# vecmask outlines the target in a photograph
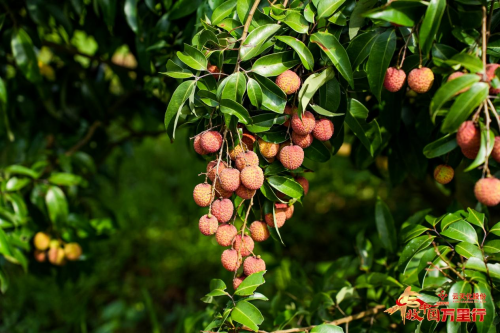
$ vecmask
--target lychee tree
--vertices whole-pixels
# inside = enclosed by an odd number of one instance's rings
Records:
[[[439,291],[478,289],[492,297],[487,320],[476,325],[477,332],[489,332],[497,311],[493,306],[496,285],[495,266],[484,263],[495,258],[484,239],[497,232],[488,229],[487,207],[500,203],[500,182],[494,175],[500,161],[500,140],[495,137],[500,125],[497,97],[500,87],[496,29],[500,21],[498,3],[491,1],[458,1],[448,4],[443,0],[425,2],[400,0],[387,2],[330,0],[290,1],[229,0],[216,2],[201,20],[198,32],[167,65],[166,75],[180,80],[165,112],[165,126],[171,140],[180,126],[191,128],[193,150],[207,162],[207,170],[200,170],[201,181],[192,194],[196,203],[208,211],[199,219],[199,229],[206,236],[215,236],[218,245],[231,248],[221,250],[221,264],[231,273],[234,293],[229,293],[223,280],[215,279],[204,301],[215,305],[215,318],[203,331],[208,332],[258,330],[265,318],[251,302],[268,298],[255,291],[264,281],[265,263],[255,251],[255,243],[271,238],[283,244],[287,228],[293,228],[293,210],[307,193],[309,185],[305,176],[319,162],[325,162],[338,152],[346,139],[352,140],[352,160],[357,167],[369,168],[396,186],[408,178],[425,179],[426,175],[433,175],[439,189],[453,181],[456,166],[473,173],[477,180],[474,192],[478,202],[475,208],[435,218],[421,211],[403,224],[398,238],[393,219],[386,205],[379,199],[374,214],[382,247],[376,250],[381,259],[374,264],[374,251],[369,240],[362,235],[356,241],[361,262],[357,263],[366,273],[347,285],[324,290],[327,299],[336,294],[337,302],[327,303],[343,314],[365,307],[365,311],[356,316],[335,320],[319,311],[318,300],[303,303],[280,325],[264,324],[275,332],[339,332],[337,325],[372,315],[372,320],[363,324],[376,329],[373,316],[396,299],[405,285],[428,294],[427,301],[435,303]],[[437,330],[458,331],[454,323],[435,325],[423,322],[416,328],[425,332]],[[346,289],[367,291],[361,301],[351,299],[343,311],[339,305],[346,296]],[[380,171],[373,166],[388,159],[388,169]],[[432,270],[433,283],[424,282],[427,270]],[[336,274],[335,263],[328,272],[328,279]],[[464,329],[471,330],[475,323],[462,324]],[[382,319],[379,327],[386,330],[388,326]],[[345,268],[338,267],[339,277]],[[287,325],[298,328],[283,329]]]

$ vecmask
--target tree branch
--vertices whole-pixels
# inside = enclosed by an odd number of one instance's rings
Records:
[[[66,156],[70,156],[77,152],[78,151],[84,146],[88,143],[88,142],[93,136],[98,127],[99,127],[103,124],[99,121],[95,121],[89,128],[85,136],[78,142],[65,153]]]

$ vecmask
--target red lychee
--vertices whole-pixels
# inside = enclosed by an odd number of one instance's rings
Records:
[[[489,93],[492,95],[496,95],[500,93],[500,86],[499,88],[495,88],[491,86],[491,82],[494,78],[495,76],[495,72],[498,67],[500,67],[500,64],[487,64],[486,66],[486,70],[487,82],[490,83],[490,88]]]
[[[286,219],[288,220],[292,218],[294,211],[294,207],[293,205],[289,205],[285,210]]]
[[[476,157],[480,147],[481,139],[481,134],[479,128],[471,121],[466,121],[459,127],[456,138],[457,143],[462,149],[462,151],[467,158],[473,159]]]
[[[500,163],[500,136],[496,136],[495,139],[493,149],[491,155],[496,162],[499,163]]]
[[[252,239],[257,242],[261,242],[266,240],[269,238],[270,234],[266,223],[259,221],[254,221],[250,226],[250,231]]]
[[[47,257],[47,252],[45,251],[39,250],[35,250],[34,253],[34,257],[36,261],[41,262],[45,262]]]
[[[500,202],[500,180],[494,177],[485,178],[481,179],[475,184],[474,191],[476,197],[479,202],[487,206],[497,206]]]
[[[234,207],[232,201],[228,199],[219,199],[221,200],[216,200],[212,203],[212,207],[211,212],[217,219],[219,223],[224,223],[228,222],[231,218],[233,214],[234,210]]]
[[[420,68],[416,68],[412,70],[409,74],[408,79],[408,84],[412,90],[420,94],[425,93],[430,90],[433,84],[434,80],[434,75],[431,69],[425,67]]]
[[[242,184],[240,184],[239,188],[235,191],[236,195],[242,198],[243,199],[248,200],[252,198],[255,195],[256,191],[257,190],[251,190],[247,188]]]
[[[311,112],[307,111],[305,111],[301,120],[297,113],[294,113],[291,120],[291,124],[293,131],[297,133],[297,134],[304,135],[311,133],[314,129],[316,122],[314,116]]]
[[[312,144],[313,140],[314,139],[312,134],[301,135],[296,133],[297,132],[292,132],[292,140],[294,144],[304,149],[308,147]]]
[[[234,238],[233,249],[234,249],[240,253],[242,257],[245,257],[251,254],[254,248],[254,243],[253,239],[249,236],[245,235],[243,238],[243,243],[242,241],[241,234],[239,234]]]
[[[220,177],[219,177],[221,185],[222,188],[227,191],[234,192],[240,185],[240,171],[236,169],[232,168],[226,168],[220,173]]]
[[[257,154],[252,151],[246,151],[248,152],[240,153],[237,157],[235,163],[238,170],[242,170],[247,166],[258,166],[259,164],[259,159],[257,155]]]
[[[234,225],[225,223],[220,225],[219,226],[216,232],[216,240],[218,244],[224,247],[230,246],[233,242],[234,239],[237,234],[237,229]]]
[[[279,144],[264,141],[264,140],[259,138],[258,142],[260,151],[263,156],[268,159],[271,158],[275,157],[278,152],[279,146]]]
[[[215,176],[217,172],[217,166],[218,160],[212,160],[214,161],[210,161],[207,166],[207,170],[208,178],[213,182],[215,178]],[[220,176],[220,174],[227,166],[225,162],[223,161],[222,160],[219,164],[218,169],[218,173]]]
[[[208,207],[212,201],[213,197],[212,196],[212,188],[210,184],[206,183],[201,183],[203,184],[198,184],[194,189],[193,193],[193,197],[196,204],[201,207]]]
[[[209,153],[213,153],[218,151],[221,148],[223,140],[222,136],[219,132],[215,131],[208,131],[202,134],[201,133],[201,138],[200,142],[201,146],[205,152]]]
[[[290,95],[298,91],[301,85],[301,81],[299,76],[294,72],[290,70],[286,70],[286,71],[279,75],[276,79],[276,85],[282,89],[287,95]]]
[[[301,176],[296,176],[295,179],[303,188],[304,192],[304,196],[307,195],[307,194],[309,190],[309,183],[307,179],[305,177]]]
[[[282,149],[279,156],[280,161],[286,168],[290,170],[294,170],[298,168],[302,165],[304,158],[304,152],[302,148],[296,145],[290,145],[292,146],[287,146]]]
[[[241,143],[232,148],[229,152],[230,158],[234,161],[239,154],[243,152],[248,151],[246,144],[242,142],[239,142]]]
[[[240,267],[241,263],[241,258],[238,254],[236,250],[232,249],[228,249],[224,251],[223,252],[221,256],[221,261],[223,266],[226,270],[234,272],[235,271]]]
[[[244,275],[243,275],[239,277],[235,277],[233,280],[233,286],[234,290],[237,290],[241,283],[245,280],[246,276]]]
[[[320,141],[327,141],[333,136],[334,130],[334,126],[332,122],[330,120],[326,119],[321,119],[316,121],[316,124],[314,128],[313,133],[314,138],[315,138]]]
[[[290,125],[290,121],[294,113],[295,115],[297,108],[298,107],[294,107],[287,105],[284,110],[284,114],[289,115],[285,118],[287,119],[283,124],[284,126],[289,127]]]
[[[392,92],[396,92],[400,90],[404,84],[404,83],[406,79],[406,75],[404,71],[400,69],[398,69],[394,67],[388,67],[386,73],[384,80],[384,86],[388,91]]]
[[[194,139],[193,145],[195,152],[201,155],[204,155],[209,154],[202,148],[201,143],[201,135],[197,135]]]
[[[204,215],[200,218],[199,223],[199,229],[202,234],[206,236],[209,236],[215,234],[218,228],[218,222],[216,217],[212,215]]]
[[[245,259],[243,266],[244,274],[248,276],[252,274],[266,270],[266,266],[264,260],[259,257],[249,257]]]
[[[439,183],[445,185],[443,184],[448,184],[453,179],[454,175],[454,169],[451,167],[447,165],[439,165],[435,168],[434,173],[434,179]]]
[[[254,136],[249,133],[243,133],[242,137],[242,141],[250,151],[251,150],[253,149],[253,145],[256,140],[255,136]]]
[[[241,182],[247,189],[254,190],[261,189],[259,188],[263,185],[264,179],[264,175],[262,169],[258,166],[246,166],[241,172]]]
[[[286,220],[286,216],[285,209],[275,209],[275,212],[276,224],[278,228],[281,228],[284,224]],[[275,226],[272,213],[269,213],[265,215],[265,220],[266,222],[269,226],[274,228]]]
[[[215,184],[215,193],[218,198],[229,198],[231,197],[233,193],[232,191],[228,191],[222,188],[221,183],[220,181],[216,181]]]

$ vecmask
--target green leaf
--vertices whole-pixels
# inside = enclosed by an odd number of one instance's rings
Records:
[[[298,106],[298,112],[303,113],[306,109],[310,101],[320,87],[324,85],[328,81],[334,78],[333,68],[329,67],[323,71],[319,73],[315,73],[311,75],[306,79],[301,88],[298,94],[299,105]]]
[[[421,26],[419,32],[419,42],[423,55],[427,55],[431,49],[433,42],[439,28],[440,23],[446,7],[446,0],[431,0],[428,6]]]
[[[222,90],[219,98],[226,99],[230,99],[236,102],[241,103],[243,99],[244,94],[246,90],[246,86],[247,82],[244,73],[238,72],[231,75],[224,80],[224,85],[219,86],[219,90],[222,86]],[[219,91],[218,94],[219,96]]]
[[[265,283],[263,276],[264,275],[266,271],[262,271],[250,275],[244,279],[235,292],[235,295],[243,296],[247,296],[252,295],[259,286]]]
[[[187,99],[193,94],[196,84],[196,80],[189,80],[191,81],[186,81],[180,84],[174,92],[171,98],[166,111],[164,121],[165,127],[169,136],[171,140],[175,140],[175,131],[182,108]]]
[[[435,236],[428,237],[428,235],[424,235],[413,239],[405,246],[399,258],[398,265],[403,268],[403,271],[406,271],[407,266],[411,260],[416,254],[422,250],[426,249],[432,242]]]
[[[262,44],[279,30],[281,26],[277,24],[268,24],[259,27],[255,29],[249,33],[246,39],[242,44],[239,52],[241,61],[248,60],[259,54],[260,48],[259,46]]]
[[[28,176],[36,180],[39,176],[39,174],[35,171],[21,165],[12,165],[5,168],[5,172],[9,174],[17,174],[19,175]]]
[[[238,301],[238,302],[245,301],[253,301],[257,300],[268,301],[269,299],[264,295],[260,293],[257,292],[247,297],[245,297]]]
[[[389,30],[384,33],[377,36],[371,49],[367,67],[367,72],[368,80],[371,92],[373,93],[379,102],[381,102],[381,94],[384,80],[387,69],[389,66],[396,47],[396,34],[394,30]]]
[[[464,171],[467,172],[473,170],[484,163],[493,150],[495,138],[493,131],[487,131],[484,125],[482,123],[480,124],[481,130],[481,139],[480,148],[477,155],[475,159]],[[487,143],[487,138],[489,134],[490,147],[488,151],[486,147]]]
[[[453,98],[463,89],[469,87],[476,82],[480,81],[480,76],[473,74],[465,74],[442,85],[437,91],[432,99],[430,106],[430,110],[431,116],[441,109],[445,103]]]
[[[309,28],[309,23],[302,14],[299,13],[294,11],[290,11],[287,15],[283,21],[288,26],[295,31],[300,34],[305,34],[308,32]]]
[[[345,1],[346,0],[323,0],[318,3],[317,10],[317,14],[319,19],[331,16]]]
[[[50,220],[56,224],[66,223],[68,216],[68,204],[64,193],[59,187],[55,186],[50,186],[45,196],[45,200],[47,207]]]
[[[259,310],[255,306],[250,303],[246,302],[238,302],[236,306],[231,313],[231,319],[241,324],[246,326],[255,331],[259,330],[259,326],[264,320],[264,318]]]
[[[469,214],[466,220],[470,223],[471,223],[480,227],[484,230],[485,228],[484,222],[485,220],[485,215],[484,213],[480,213],[468,207],[467,209],[469,213]]]
[[[445,230],[452,224],[459,221],[463,221],[462,215],[453,213],[447,213],[441,220],[441,230],[443,231]]]
[[[204,55],[201,51],[187,44],[184,44],[184,52],[177,51],[178,58],[185,64],[190,67],[196,70],[207,70],[208,61]]]
[[[293,59],[293,52],[280,52],[278,53],[273,53],[262,57],[255,61],[252,67],[252,71],[266,77],[273,76],[277,76],[301,62],[297,59]]]
[[[329,58],[340,73],[347,81],[352,88],[354,88],[354,83],[353,74],[349,58],[344,48],[337,39],[334,35],[324,32],[318,32],[310,36],[311,43],[316,43],[320,48]]]
[[[383,6],[379,8],[374,9],[368,12],[364,13],[364,16],[374,19],[378,19],[403,26],[411,27],[416,25],[421,16],[420,15],[425,7],[424,3],[419,1],[413,1],[397,0],[399,1],[392,2],[387,6]]]
[[[231,0],[224,2],[217,7],[213,12],[211,17],[211,21],[213,25],[217,25],[221,22],[233,12],[235,7],[236,7],[237,1],[238,0]]]
[[[495,308],[491,294],[488,286],[486,282],[478,281],[478,283],[474,285],[474,293],[485,294],[486,296],[484,302],[475,303],[475,308],[483,308],[486,310],[486,314],[484,317],[484,321],[480,322],[479,317],[475,318],[472,318],[476,325],[478,333],[488,333],[493,322],[495,315]]]
[[[251,125],[247,125],[246,127],[250,132],[254,133],[258,133],[267,131],[274,125],[279,125],[283,124],[286,120],[287,115],[281,115],[273,113],[263,113],[265,114],[260,114],[252,117],[252,121]]]
[[[445,63],[451,66],[459,65],[462,66],[467,69],[473,73],[482,72],[483,70],[483,64],[480,58],[476,56],[464,53],[460,53],[455,55],[450,59],[446,60]]]
[[[225,290],[227,288],[225,284],[222,280],[218,279],[212,279],[210,285],[210,287],[211,291],[204,297],[215,297],[229,295]]]
[[[5,233],[3,229],[1,227],[0,230],[0,254],[2,254],[8,256],[12,256],[12,249]]]
[[[254,73],[253,77],[259,84],[262,89],[262,104],[261,106],[263,110],[267,110],[272,111],[278,113],[283,113],[285,108],[287,99],[285,94],[274,82],[267,78]]]
[[[159,72],[162,74],[172,77],[172,78],[181,79],[189,78],[194,76],[194,74],[187,69],[181,67],[175,63],[171,60],[168,60],[167,65],[167,72]]]
[[[312,106],[314,110],[320,114],[331,117],[338,115],[331,112],[337,112],[340,105],[341,100],[342,96],[339,82],[336,78],[332,78],[319,88],[319,99],[318,104],[329,113],[321,113],[321,111],[318,111]]]
[[[309,2],[304,9],[304,16],[309,23],[315,23],[315,20],[316,10],[312,4],[313,3]]]
[[[450,225],[446,230],[441,232],[441,235],[455,240],[467,242],[473,244],[478,244],[478,240],[476,232],[472,226],[468,223],[464,221],[459,221]]]
[[[202,4],[202,0],[176,0],[178,1],[174,1],[174,3],[169,12],[170,19],[174,20],[180,18],[185,17],[196,11],[201,5]]]
[[[317,161],[323,163],[328,161],[331,157],[331,153],[329,149],[325,147],[324,143],[318,140],[313,140],[312,144],[308,147],[304,149],[304,156],[313,161]]]
[[[51,184],[52,183],[56,185],[67,186],[72,186],[77,185],[81,183],[82,179],[80,176],[68,173],[57,173],[57,172],[51,174],[48,180]]]
[[[397,240],[396,231],[393,218],[391,213],[389,209],[385,203],[378,197],[375,209],[375,220],[379,237],[381,241],[383,247],[391,253],[395,252],[397,244]]]
[[[4,126],[7,133],[8,138],[11,142],[15,140],[15,137],[11,129],[8,114],[7,108],[8,102],[8,98],[7,89],[3,79],[0,78],[0,117],[3,121],[3,126]]]
[[[490,254],[499,253],[500,251],[500,240],[489,240],[491,241],[487,241],[484,245],[483,248],[485,252]]]
[[[424,253],[421,257],[417,268],[415,273],[418,273],[418,281],[420,282],[420,286],[424,286],[427,276],[429,272],[427,269],[430,265],[427,263],[431,262],[435,265],[439,265],[442,260],[437,254],[434,248],[435,247],[431,247],[426,250],[422,251]],[[447,246],[438,246],[438,250],[441,255],[444,259],[445,257],[451,250],[451,248]]]
[[[137,4],[138,0],[126,0],[125,3],[124,10],[127,22],[130,27],[134,33],[137,33],[138,31],[137,9]]]
[[[340,327],[335,325],[329,324],[322,324],[320,325],[315,327],[309,332],[312,333],[344,333],[343,329]]]
[[[346,114],[342,113],[334,113],[327,110],[326,110],[318,105],[314,105],[310,104],[309,106],[317,113],[324,116],[329,117],[334,117],[343,116]]]
[[[431,229],[418,224],[414,224],[408,226],[401,230],[400,237],[400,238],[403,244],[414,238],[420,235],[424,232]]]
[[[483,256],[479,248],[475,245],[465,242],[459,242],[455,247],[456,252],[466,258],[477,257],[475,258],[483,259]]]
[[[290,178],[281,176],[270,176],[267,180],[272,187],[290,197],[295,198],[300,198],[303,194],[303,189],[301,185],[294,180]]]
[[[275,38],[280,41],[281,41],[291,47],[298,55],[305,69],[310,70],[314,69],[314,58],[311,52],[305,45],[305,44],[296,38],[291,36],[276,36]]]
[[[258,83],[258,82],[251,78],[248,78],[247,87],[247,94],[252,105],[258,108],[261,106],[263,98],[263,94],[262,89]]]
[[[350,60],[353,69],[356,69],[369,55],[372,47],[374,43],[379,35],[376,31],[369,31],[360,35],[359,35],[350,42],[346,50]]]
[[[230,99],[222,99],[220,102],[220,109],[223,114],[227,114],[236,116],[239,120],[239,122],[243,123],[244,124],[251,124],[251,120],[252,121],[248,112],[242,105]]]
[[[359,255],[360,259],[360,269],[365,271],[369,271],[372,266],[373,262],[374,253],[372,244],[369,239],[364,237],[364,232],[359,232],[356,237],[356,243],[357,251]],[[339,303],[339,297],[340,291],[337,295],[337,303]]]
[[[12,192],[21,190],[23,188],[31,182],[31,180],[27,178],[21,178],[13,177],[9,179],[6,185],[6,190],[8,191],[12,191]]]
[[[351,99],[349,110],[346,115],[345,121],[346,123],[356,136],[370,153],[371,156],[373,156],[375,152],[374,142],[368,138],[366,128],[367,124],[365,119],[368,114],[368,111],[365,106],[355,99]],[[366,114],[366,116],[359,116],[362,114]],[[375,120],[371,121],[375,123]]]
[[[448,293],[448,301],[449,305],[447,307],[455,310],[460,307],[460,303],[453,299],[454,294],[462,295],[460,294],[468,294],[472,292],[471,284],[466,281],[458,281],[452,285]],[[459,332],[461,323],[459,322],[447,320],[447,332]]]
[[[492,233],[498,236],[500,236],[500,222],[497,223],[490,229],[490,233]]]
[[[9,280],[7,275],[3,269],[0,269],[0,291],[3,295],[7,291],[9,284]]]
[[[429,159],[435,158],[446,154],[455,149],[458,145],[456,141],[455,136],[449,134],[441,138],[426,145],[423,150],[423,154]]]
[[[32,41],[30,37],[24,30],[20,28],[12,33],[11,45],[12,49],[13,56],[17,66],[24,75],[30,82],[35,83],[40,82],[42,78],[39,70],[37,58],[35,53],[34,48]]]
[[[377,2],[377,0],[361,0],[357,2],[351,15],[349,23],[349,38],[352,40],[349,46],[353,43],[353,38],[355,38],[359,31],[364,25],[366,20],[363,15],[366,11],[374,6]],[[351,57],[351,62],[354,68],[358,67],[354,63]]]
[[[453,132],[457,130],[462,123],[467,120],[471,113],[487,98],[489,90],[489,85],[484,82],[476,82],[471,86],[469,90],[459,95],[453,104],[449,112],[444,119],[441,129],[443,133]],[[454,79],[450,82],[456,81]]]
[[[99,3],[102,10],[103,16],[109,30],[112,30],[115,22],[116,11],[117,5],[116,0],[98,0]]]
[[[482,272],[486,272],[486,266],[482,258],[481,258],[472,257],[467,260],[465,267],[468,269],[476,270]]]

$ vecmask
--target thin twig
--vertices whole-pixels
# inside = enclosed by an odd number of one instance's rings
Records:
[[[77,152],[78,151],[90,141],[98,127],[99,127],[103,124],[99,121],[95,121],[89,128],[85,136],[78,142],[65,153],[66,156],[70,156]]]

